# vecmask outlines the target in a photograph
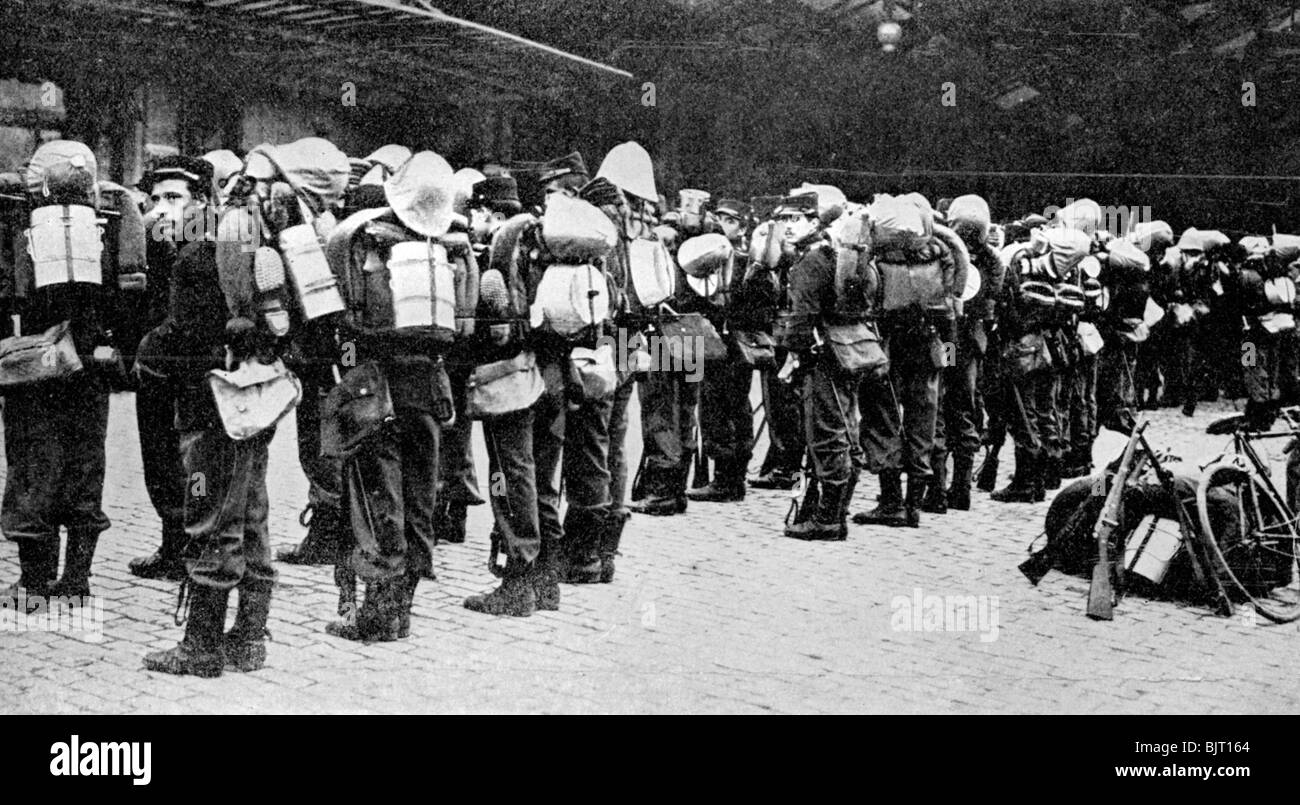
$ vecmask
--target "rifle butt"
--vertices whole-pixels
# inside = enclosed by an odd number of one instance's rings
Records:
[[[1094,568],[1090,586],[1087,608],[1087,616],[1095,620],[1113,620],[1113,590],[1111,581],[1109,564],[1105,562],[1099,562]]]

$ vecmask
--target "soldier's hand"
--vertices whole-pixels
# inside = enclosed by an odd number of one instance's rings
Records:
[[[791,351],[787,356],[785,363],[780,370],[777,377],[780,381],[788,384],[792,382],[796,371],[800,368],[801,362],[797,354]]]

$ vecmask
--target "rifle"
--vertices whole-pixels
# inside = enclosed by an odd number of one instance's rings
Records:
[[[1232,615],[1232,606],[1223,585],[1210,560],[1212,553],[1202,542],[1213,537],[1204,533],[1191,519],[1186,510],[1185,502],[1178,496],[1172,473],[1162,465],[1144,437],[1139,432],[1138,436],[1144,450],[1149,454],[1154,471],[1162,488],[1172,501],[1179,519],[1180,532],[1187,549],[1196,581],[1202,590],[1207,590],[1216,614],[1226,617]]]
[[[1102,511],[1093,532],[1098,544],[1098,561],[1093,571],[1087,605],[1087,616],[1097,620],[1112,620],[1115,597],[1113,582],[1115,563],[1109,552],[1109,542],[1119,524],[1122,505],[1122,496],[1134,463],[1134,455],[1147,423],[1143,423],[1131,435],[1111,482]],[[1105,484],[1105,474],[1098,481]]]

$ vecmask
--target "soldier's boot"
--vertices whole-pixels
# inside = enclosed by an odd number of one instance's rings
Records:
[[[532,578],[538,611],[558,611],[561,597],[560,582],[563,576],[562,541],[543,537],[538,556],[534,564],[534,571]]]
[[[936,462],[933,481],[926,486],[926,494],[921,506],[921,511],[936,514],[947,514],[949,503],[946,485],[947,481],[947,459],[945,455],[942,461]]]
[[[838,541],[846,539],[847,531],[845,520],[847,495],[850,485],[848,481],[836,483],[819,482],[816,509],[812,516],[788,526],[783,535],[793,538],[812,541]]]
[[[317,504],[310,504],[299,517],[299,523],[308,526],[308,534],[298,546],[277,552],[276,561],[297,565],[333,565],[337,556],[338,534],[342,527],[341,514],[338,509]]]
[[[466,538],[467,505],[462,501],[452,501],[447,503],[445,507],[440,506],[435,516],[434,527],[435,536],[438,541],[456,544],[464,543]]]
[[[33,538],[17,540],[20,564],[20,579],[0,592],[0,596],[9,600],[16,611],[30,613],[43,608],[46,597],[57,573],[59,544],[57,534],[52,538]]]
[[[656,492],[647,494],[645,498],[630,503],[628,507],[633,512],[655,516],[672,516],[685,511],[685,498],[679,496],[675,493],[662,493]]]
[[[615,575],[615,560],[621,540],[621,536],[627,521],[630,517],[630,513],[620,510],[608,513],[606,527],[602,534],[599,549],[599,553],[601,561],[601,573],[600,582],[605,583],[611,583]]]
[[[1061,485],[1062,476],[1062,460],[1060,456],[1053,456],[1044,454],[1041,462],[1039,475],[1041,478],[1044,489],[1059,489]]]
[[[399,586],[396,592],[398,615],[398,625],[397,638],[402,639],[409,638],[411,629],[411,615],[416,591],[421,580],[424,576],[421,572],[408,569],[406,573],[398,582]]]
[[[537,601],[534,584],[535,564],[508,561],[499,587],[488,593],[470,597],[464,600],[463,606],[472,611],[498,616],[529,617],[537,610]]]
[[[605,512],[601,510],[570,508],[566,514],[564,523],[565,577],[560,581],[573,584],[599,583],[602,575],[602,565],[599,553],[599,546],[605,527]]]
[[[951,509],[965,511],[970,510],[971,490],[971,478],[973,466],[973,456],[959,454],[955,454],[953,460],[953,468],[951,484],[948,491],[948,505]]]
[[[708,485],[686,491],[687,497],[692,500],[710,502],[735,502],[744,500],[745,486],[742,466],[739,472],[735,471],[738,464],[734,459],[721,459],[717,461],[713,478]]]
[[[223,633],[229,590],[193,585],[190,591],[190,608],[183,639],[175,648],[146,655],[143,661],[145,669],[162,673],[213,678],[221,676],[225,663],[223,648]]]
[[[1042,478],[1035,461],[1025,451],[1017,450],[1015,471],[1009,485],[991,494],[991,498],[998,502],[1041,502],[1045,496]]]
[[[400,628],[400,588],[403,583],[402,576],[394,579],[368,582],[363,602],[354,621],[330,622],[326,627],[326,632],[333,636],[357,642],[391,642],[398,639]]]
[[[996,487],[997,476],[999,467],[998,450],[990,447],[980,467],[975,485],[977,489],[986,492],[993,492]]]
[[[267,653],[266,640],[269,635],[267,627],[273,587],[272,582],[262,579],[245,579],[238,588],[238,599],[236,620],[231,630],[224,635],[223,646],[225,669],[246,673],[259,670],[265,666]]]
[[[914,477],[909,473],[907,484],[907,490],[904,507],[904,518],[906,527],[913,528],[919,528],[921,520],[920,516],[928,487],[929,483],[927,479]]]
[[[901,470],[881,470],[879,476],[881,489],[877,505],[874,509],[853,515],[852,519],[855,524],[880,525],[895,527],[906,525],[904,513]]]
[[[749,482],[749,486],[758,489],[790,490],[796,485],[797,478],[795,473],[779,468],[775,468],[766,472]]]
[[[49,589],[49,597],[64,597],[78,603],[82,599],[90,597],[89,579],[95,550],[100,534],[99,529],[80,527],[68,528],[68,534],[63,574]]]
[[[187,576],[185,567],[181,557],[181,550],[186,541],[185,532],[181,523],[163,523],[161,548],[151,556],[132,559],[128,564],[128,569],[131,574],[141,578],[175,581],[183,581]]]

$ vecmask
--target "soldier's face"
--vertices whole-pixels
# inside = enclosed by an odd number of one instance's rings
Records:
[[[496,212],[484,207],[471,208],[471,233],[475,241],[482,243],[488,242],[506,219],[505,213]]]
[[[183,221],[185,210],[194,203],[194,197],[188,185],[184,180],[168,179],[156,183],[151,192],[151,202],[150,217],[156,220],[164,220],[177,225]]]
[[[778,220],[779,231],[783,231],[782,238],[782,247],[788,252],[793,250],[795,243],[812,233],[814,226],[814,220],[809,216],[797,213],[792,213],[781,216]]]
[[[729,240],[734,242],[739,240],[743,233],[743,225],[741,221],[726,213],[717,215],[718,224],[722,232]]]

